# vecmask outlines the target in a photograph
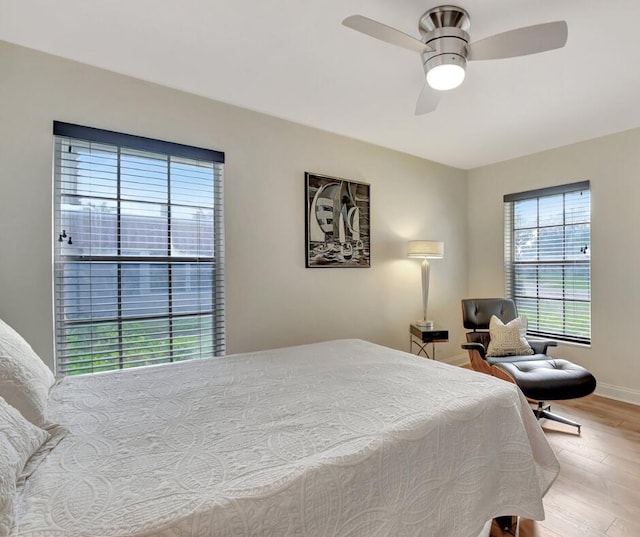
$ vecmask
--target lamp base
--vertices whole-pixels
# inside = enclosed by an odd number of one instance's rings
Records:
[[[434,322],[430,320],[419,320],[415,322],[416,326],[423,328],[431,329],[434,328]]]

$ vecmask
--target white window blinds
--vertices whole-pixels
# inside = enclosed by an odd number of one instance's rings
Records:
[[[224,153],[58,122],[54,122],[55,148],[54,170],[55,228],[55,327],[57,371],[61,374],[80,374],[219,355],[225,353],[224,288],[223,172]]]
[[[590,258],[591,252],[590,225],[591,203],[589,181],[504,196],[505,221],[505,273],[506,295],[515,300],[519,314],[528,317],[528,330],[530,334],[570,341],[589,343],[591,339],[591,281]]]

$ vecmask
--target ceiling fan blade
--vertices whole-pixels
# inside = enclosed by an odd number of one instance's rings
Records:
[[[469,45],[469,60],[482,60],[501,59],[532,54],[560,48],[566,44],[568,33],[567,23],[563,21],[555,21],[521,28],[494,35],[473,43]]]
[[[400,47],[421,53],[426,50],[433,51],[431,47],[419,40],[394,28],[360,15],[354,15],[344,19],[341,23],[345,26],[388,43],[396,45]]]
[[[417,100],[415,111],[415,115],[421,115],[429,113],[435,110],[440,102],[441,92],[432,89],[426,82]]]

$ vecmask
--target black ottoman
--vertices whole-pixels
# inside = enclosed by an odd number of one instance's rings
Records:
[[[546,418],[577,427],[580,433],[580,424],[551,412],[549,406],[545,407],[543,401],[572,399],[581,397],[591,394],[596,388],[596,379],[587,369],[562,359],[548,359],[495,364],[495,366],[510,376],[528,399],[538,401],[538,406],[533,410],[538,419]]]

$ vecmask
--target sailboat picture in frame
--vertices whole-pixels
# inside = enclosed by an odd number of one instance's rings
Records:
[[[305,214],[306,268],[363,268],[370,267],[370,184],[306,172],[305,177]]]

